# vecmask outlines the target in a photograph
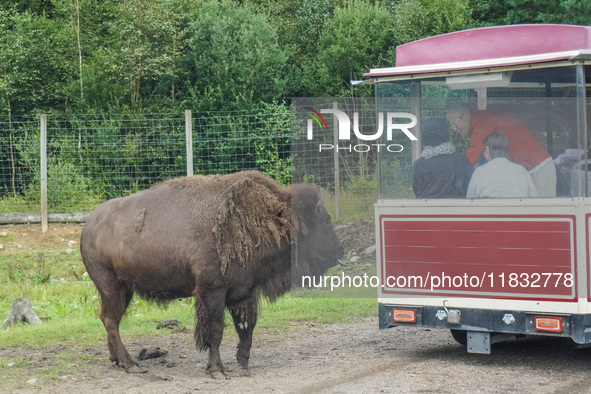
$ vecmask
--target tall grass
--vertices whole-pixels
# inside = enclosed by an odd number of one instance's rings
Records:
[[[0,249],[0,322],[9,314],[11,301],[18,297],[28,297],[37,313],[43,317],[43,324],[32,326],[20,323],[12,328],[3,327],[0,331],[0,348],[15,346],[40,347],[67,342],[74,342],[80,345],[88,345],[106,341],[106,335],[98,314],[100,306],[100,299],[94,285],[87,276],[78,250],[65,252],[50,246],[43,252],[20,250],[13,252]],[[262,299],[258,327],[269,327],[275,329],[292,326],[294,321],[315,321],[323,323],[341,322],[362,316],[377,316],[377,305],[374,288],[362,292],[343,289],[327,294],[326,290],[316,290],[294,293],[295,297],[287,294],[272,304]],[[177,319],[187,328],[195,325],[193,299],[184,299],[172,301],[165,307],[158,303],[134,297],[121,324],[122,335],[128,338],[143,335],[162,335],[165,331],[156,329],[156,322],[165,319]],[[373,218],[373,205],[377,199],[377,183],[375,179],[359,178],[344,187],[341,192],[340,215],[339,223]],[[325,205],[334,218],[335,214],[335,202],[333,193],[325,192]],[[5,244],[17,241],[11,239],[12,233],[2,239]]]
[[[35,311],[42,317],[43,323],[38,325],[19,323],[14,327],[4,327],[0,332],[0,348],[19,346],[36,348],[67,343],[74,343],[79,346],[91,345],[106,341],[106,333],[98,316],[100,301],[95,285],[85,275],[79,251],[75,251],[70,254],[55,252],[2,256],[0,262],[0,320],[9,314],[11,301],[18,297],[28,297]],[[287,294],[272,304],[262,299],[258,327],[281,329],[299,321],[314,321],[324,323],[347,321],[360,316],[377,316],[376,298],[318,298],[313,294],[307,298],[293,298]],[[189,298],[172,301],[165,307],[155,302],[145,300],[136,296],[132,300],[121,325],[122,335],[127,338],[148,335],[165,335],[167,330],[156,330],[156,323],[164,319],[176,319],[189,329],[195,325],[193,300]],[[228,327],[227,334],[232,335],[232,328]]]
[[[378,192],[377,177],[375,176],[369,178],[359,176],[342,186],[340,191],[339,208],[339,217],[336,221],[336,201],[334,192],[324,190],[325,204],[326,209],[330,213],[336,224],[351,223],[361,220],[373,219],[374,215],[374,205],[378,198]]]

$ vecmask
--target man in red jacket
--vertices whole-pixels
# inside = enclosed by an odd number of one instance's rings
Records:
[[[525,167],[529,173],[536,188],[538,197],[556,197],[556,169],[551,156],[537,141],[530,130],[517,119],[509,115],[493,110],[472,110],[466,105],[460,105],[450,110],[447,115],[447,120],[453,130],[463,137],[470,137],[470,144],[466,156],[472,164],[476,165],[482,155],[484,147],[483,142],[488,135],[495,131],[499,131],[505,133],[509,141],[509,145],[506,158]]]

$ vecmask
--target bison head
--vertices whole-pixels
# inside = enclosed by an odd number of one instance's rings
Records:
[[[265,292],[267,296],[274,297],[290,288],[290,284],[301,285],[302,276],[318,276],[337,263],[338,259],[343,256],[343,249],[339,242],[333,229],[330,216],[326,210],[320,193],[312,185],[293,185],[289,188],[281,190],[276,184],[262,184],[247,178],[234,183],[221,198],[222,202],[217,213],[213,230],[222,275],[228,275],[228,270],[235,271],[238,276],[245,267],[255,265],[254,261],[273,261],[275,265],[270,269],[277,271]],[[291,243],[291,271],[289,269],[290,245]],[[288,266],[284,266],[280,261],[285,261]]]
[[[308,185],[292,185],[291,190],[292,250],[292,284],[301,286],[302,276],[320,276],[329,268],[337,264],[338,260],[344,253],[343,248],[338,240],[333,228],[330,216],[325,208],[322,193],[312,186]]]

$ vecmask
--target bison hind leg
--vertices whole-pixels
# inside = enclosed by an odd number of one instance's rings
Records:
[[[111,361],[113,361],[119,366],[132,373],[145,372],[131,357],[125,347],[121,339],[119,331],[119,326],[122,318],[132,298],[134,293],[130,285],[126,282],[119,280],[113,272],[112,275],[103,275],[100,279],[95,281],[101,297],[101,307],[100,318],[107,332],[107,338]]]

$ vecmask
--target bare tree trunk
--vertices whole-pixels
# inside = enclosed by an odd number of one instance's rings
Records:
[[[10,313],[3,322],[2,326],[8,325],[13,327],[16,322],[20,321],[32,324],[37,324],[42,322],[40,318],[31,306],[29,298],[16,298],[12,301]]]
[[[133,83],[134,83],[132,95],[132,106],[140,102],[140,98],[141,90],[140,88],[143,70],[143,55],[141,49],[142,49],[143,33],[143,10],[141,2],[137,2],[136,9],[137,23],[136,32],[137,50],[139,47],[139,51],[136,51],[135,58],[135,64],[133,65],[137,67],[137,73],[134,73],[133,78]]]
[[[80,98],[83,99],[83,87],[82,66],[82,56],[81,52],[80,31],[80,15],[79,0],[76,1],[77,21],[76,30],[77,36],[77,40],[79,56],[79,68],[80,90]]]

